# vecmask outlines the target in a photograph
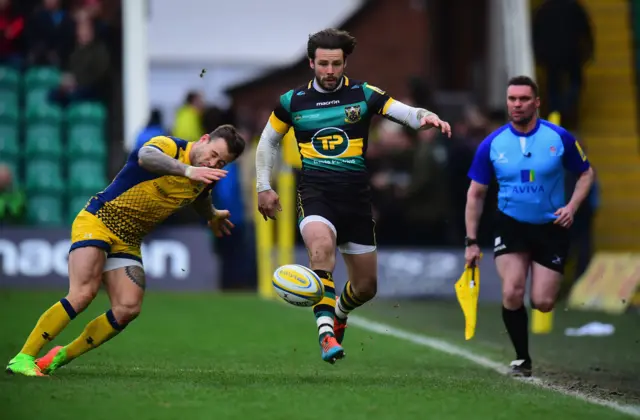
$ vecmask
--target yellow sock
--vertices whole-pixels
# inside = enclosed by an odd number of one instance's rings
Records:
[[[350,312],[366,303],[366,302],[356,296],[353,290],[352,283],[348,280],[337,302],[336,309],[336,315],[341,319],[345,320]]]
[[[36,357],[44,346],[51,341],[68,325],[70,321],[76,317],[76,312],[66,299],[62,299],[42,314],[23,347],[21,353]]]
[[[124,328],[118,324],[111,310],[99,316],[87,324],[80,336],[71,343],[65,347],[66,355],[69,361],[99,346],[115,336]]]

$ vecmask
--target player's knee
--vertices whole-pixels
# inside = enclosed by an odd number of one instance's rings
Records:
[[[71,287],[68,294],[67,293],[66,299],[71,305],[77,314],[86,309],[96,296],[100,287],[96,287],[92,284],[85,284],[81,286]]]
[[[358,299],[364,302],[371,300],[376,296],[377,292],[377,276],[373,275],[365,279],[360,279],[360,281],[354,282],[352,280],[352,286],[354,293]]]
[[[547,297],[541,297],[539,298],[533,298],[532,301],[533,307],[539,311],[544,313],[551,312],[553,309],[555,304],[554,299]]]
[[[503,288],[503,305],[508,309],[518,309],[523,305],[524,301],[525,289],[524,282],[517,281],[509,282],[505,281]]]
[[[309,252],[311,264],[314,267],[334,266],[335,260],[335,251],[332,238],[328,237],[317,237],[309,247]]]
[[[141,311],[142,302],[122,302],[122,303],[113,304],[112,311],[116,320],[120,325],[124,326],[128,324],[137,318]]]

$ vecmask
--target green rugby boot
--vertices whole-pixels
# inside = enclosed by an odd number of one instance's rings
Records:
[[[19,354],[9,361],[9,363],[6,368],[6,372],[10,374],[20,374],[26,376],[46,376],[37,365],[34,357],[23,353],[19,353]]]
[[[49,374],[68,363],[66,351],[63,346],[57,346],[50,350],[47,354],[41,358],[37,359],[35,362],[38,368],[45,374]]]

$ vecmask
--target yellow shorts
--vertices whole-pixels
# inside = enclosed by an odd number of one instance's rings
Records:
[[[70,252],[76,249],[84,247],[96,247],[104,250],[107,255],[107,262],[103,271],[109,271],[118,268],[135,265],[142,267],[142,260],[141,249],[139,245],[130,245],[125,243],[106,227],[103,222],[94,215],[83,209],[75,219],[72,225]]]

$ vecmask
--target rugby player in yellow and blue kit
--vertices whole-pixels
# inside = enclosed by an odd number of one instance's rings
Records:
[[[210,194],[215,183],[227,174],[222,168],[239,157],[244,150],[245,142],[233,126],[223,125],[192,143],[172,137],[160,136],[153,138],[131,153],[124,167],[105,190],[92,197],[73,222],[71,235],[72,243],[69,255],[69,291],[66,297],[57,302],[41,316],[20,352],[8,363],[7,372],[29,376],[45,376],[83,354],[99,346],[119,333],[140,314],[146,284],[141,251],[142,240],[157,225],[182,207],[192,205],[217,236],[230,233],[232,227],[227,210],[218,210],[213,207]],[[36,358],[44,346],[51,341],[81,312],[92,302],[103,282],[112,308],[89,323],[79,337],[66,346],[56,346],[41,359]]]
[[[282,95],[262,133],[257,149],[256,159],[258,207],[265,219],[274,217],[280,207],[278,195],[270,186],[270,177],[279,143],[289,129],[293,128],[302,160],[302,174],[298,190],[298,218],[299,228],[309,254],[311,268],[322,280],[325,287],[324,299],[313,307],[319,334],[322,359],[330,364],[345,356],[342,345],[348,314],[374,297],[377,289],[377,263],[375,233],[375,223],[372,218],[370,185],[365,156],[369,129],[372,117],[378,115],[417,130],[438,127],[450,137],[450,126],[436,115],[424,109],[411,107],[395,100],[382,90],[366,82],[348,78],[344,73],[348,57],[355,48],[356,40],[346,32],[334,29],[326,29],[310,36],[307,46],[308,59],[315,76],[313,80]],[[336,248],[340,250],[348,269],[349,278],[340,297],[336,299],[333,275]]]

